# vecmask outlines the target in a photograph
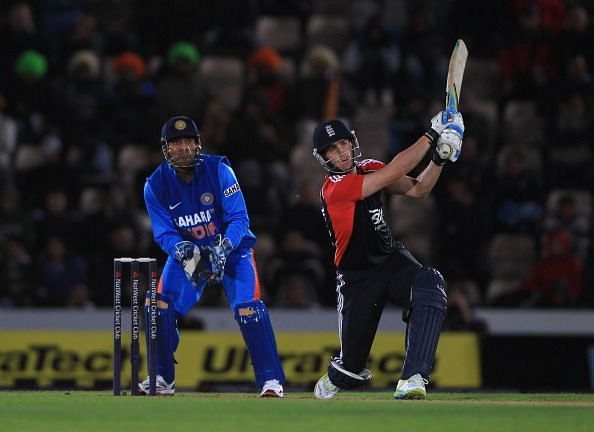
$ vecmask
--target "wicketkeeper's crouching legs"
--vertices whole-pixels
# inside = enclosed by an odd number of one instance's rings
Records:
[[[277,380],[281,387],[285,382],[285,377],[276,344],[274,332],[272,327],[267,309],[263,302],[259,300],[251,300],[251,301],[240,303],[235,307],[235,318],[238,323],[252,362],[257,385],[262,389],[266,382]]]
[[[157,381],[157,394],[166,395],[173,395],[175,390],[175,364],[174,355],[179,343],[179,335],[176,320],[176,314],[173,302],[168,296],[158,293],[157,296],[157,363],[156,367]],[[150,305],[149,300],[150,292],[147,292],[147,299],[145,305],[146,342],[148,347],[151,332],[150,325]],[[148,378],[138,386],[144,393],[148,394],[148,387],[149,383]]]

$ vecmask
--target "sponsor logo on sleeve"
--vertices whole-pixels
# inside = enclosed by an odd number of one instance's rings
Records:
[[[238,183],[236,183],[224,190],[224,195],[225,197],[229,197],[239,191],[240,191],[240,187]]]

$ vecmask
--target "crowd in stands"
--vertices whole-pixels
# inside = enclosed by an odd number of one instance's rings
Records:
[[[5,0],[0,7],[0,307],[110,307],[112,299],[112,263],[115,256],[154,256],[163,264],[165,256],[154,244],[142,197],[144,179],[161,161],[160,126],[170,115],[185,114],[197,119],[206,153],[227,154],[239,178],[258,241],[256,252],[265,300],[273,307],[302,308],[335,307],[332,253],[320,211],[319,188],[324,171],[311,155],[311,131],[320,120],[340,117],[356,130],[364,156],[387,161],[426,131],[430,117],[442,108],[449,55],[457,37],[465,40],[470,52],[460,101],[467,128],[461,160],[446,168],[432,196],[424,201],[392,196],[387,213],[394,232],[421,260],[440,269],[449,285],[451,328],[473,327],[473,307],[594,307],[594,254],[592,200],[594,189],[594,25],[594,0],[419,1],[343,0],[170,1],[138,0]],[[222,306],[222,290],[213,287],[202,300],[204,306]]]

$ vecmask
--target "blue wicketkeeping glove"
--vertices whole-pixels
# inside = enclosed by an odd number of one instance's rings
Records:
[[[204,270],[204,266],[201,262],[201,255],[200,250],[196,245],[189,241],[183,241],[176,244],[176,258],[181,264],[187,277],[194,286],[196,286],[197,275]]]
[[[229,239],[219,234],[214,238],[212,245],[200,246],[200,252],[208,268],[200,277],[208,279],[209,283],[214,283],[222,280],[224,273],[224,268],[226,263],[226,259],[233,249],[233,245]]]
[[[187,259],[192,258],[196,247],[192,242],[188,241],[182,241],[175,244],[176,249],[176,258],[181,264]]]

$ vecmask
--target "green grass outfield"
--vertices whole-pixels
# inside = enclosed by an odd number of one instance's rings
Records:
[[[431,393],[428,401],[396,401],[391,398],[391,393],[344,392],[335,399],[324,401],[314,399],[311,393],[290,393],[283,399],[259,399],[256,394],[236,393],[179,393],[172,397],[114,397],[108,392],[72,391],[0,391],[0,431],[95,431],[139,431],[143,432],[212,431],[263,432],[268,431],[291,432],[378,432],[383,431],[514,432],[557,432],[594,432],[594,394],[448,393]]]

